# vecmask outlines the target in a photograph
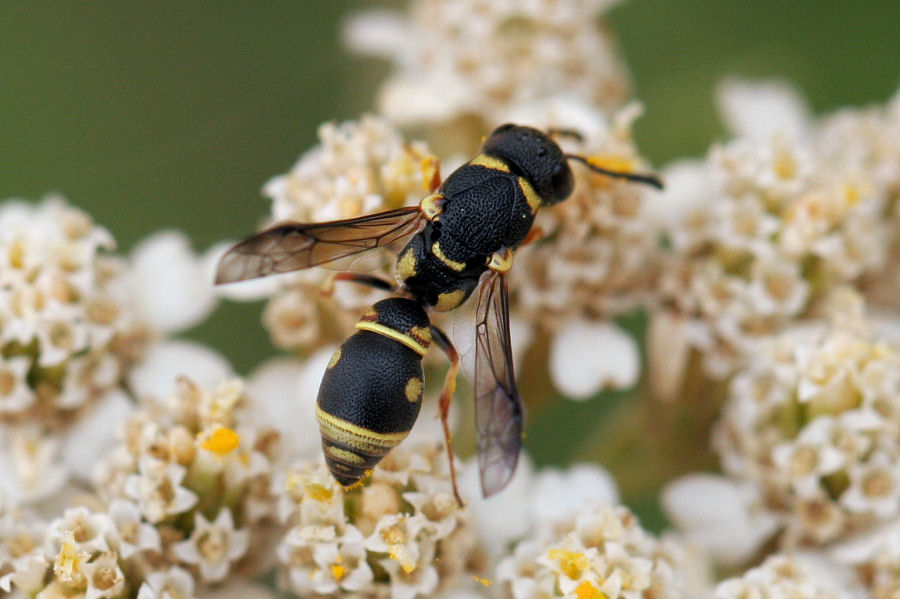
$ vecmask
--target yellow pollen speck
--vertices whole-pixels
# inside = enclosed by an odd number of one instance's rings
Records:
[[[862,192],[859,186],[855,184],[848,184],[844,186],[844,198],[846,203],[851,206],[855,205],[861,200]]]
[[[607,599],[607,596],[596,588],[590,581],[583,581],[575,590],[577,599]]]
[[[408,574],[412,573],[416,569],[416,565],[408,551],[403,545],[397,545],[390,548],[389,553],[390,558],[399,563],[404,572]]]
[[[336,581],[340,581],[346,576],[347,572],[346,568],[342,564],[342,556],[338,555],[336,558],[335,563],[330,567],[332,576]]]
[[[583,573],[590,568],[590,561],[584,554],[561,549],[551,549],[548,553],[548,558],[558,562],[561,570],[565,575],[571,579],[576,580],[581,577]]]
[[[304,490],[307,496],[316,501],[326,501],[331,499],[333,495],[332,490],[318,483],[308,483],[304,485]]]
[[[24,267],[25,261],[25,247],[20,239],[16,239],[12,244],[8,252],[8,257],[10,266],[15,269],[20,269]]]
[[[493,583],[492,581],[487,579],[476,576],[473,576],[473,579],[477,582],[486,587],[492,585]]]
[[[798,166],[796,161],[790,153],[786,151],[780,151],[776,157],[773,167],[776,174],[782,179],[789,179],[797,175]]]
[[[213,432],[201,445],[202,448],[207,450],[220,456],[224,456],[236,449],[238,447],[240,439],[238,434],[229,428],[221,427]]]

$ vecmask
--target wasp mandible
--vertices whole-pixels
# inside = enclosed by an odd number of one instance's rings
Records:
[[[346,487],[357,483],[394,447],[408,435],[418,415],[424,386],[422,359],[433,342],[441,348],[452,362],[440,396],[439,405],[456,499],[462,505],[457,487],[447,415],[459,366],[459,356],[445,333],[431,323],[425,310],[448,311],[460,307],[480,285],[476,315],[476,350],[474,388],[478,462],[482,494],[487,497],[503,489],[514,473],[522,444],[523,404],[515,383],[509,332],[509,298],[504,274],[511,268],[513,251],[528,239],[537,211],[567,199],[573,191],[574,179],[568,160],[578,160],[595,172],[662,188],[657,176],[605,170],[581,156],[564,153],[551,136],[571,133],[506,124],[494,130],[475,157],[449,175],[416,205],[350,219],[311,224],[284,222],[235,244],[221,259],[215,280],[218,285],[327,264],[379,247],[400,248],[396,265],[397,284],[369,275],[342,272],[336,277],[390,291],[394,296],[376,303],[356,324],[357,331],[336,350],[324,374],[317,400],[317,411],[326,463],[337,481]]]

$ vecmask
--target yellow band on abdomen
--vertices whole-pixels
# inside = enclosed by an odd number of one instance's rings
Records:
[[[406,438],[409,432],[381,433],[369,430],[327,413],[317,405],[316,414],[323,438],[336,445],[367,455],[384,455],[392,448],[396,446]]]

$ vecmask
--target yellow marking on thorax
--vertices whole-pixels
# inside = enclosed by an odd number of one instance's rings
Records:
[[[414,251],[410,248],[399,258],[397,265],[397,273],[400,279],[404,281],[411,278],[417,274],[417,263]]]
[[[490,255],[487,265],[489,269],[497,272],[504,273],[508,271],[512,267],[513,259],[513,254],[511,250],[507,248],[502,248]]]
[[[510,173],[510,168],[502,159],[487,155],[488,154],[479,154],[470,160],[468,164],[487,168],[507,173]]]
[[[436,220],[442,212],[443,206],[445,199],[443,195],[439,193],[432,193],[422,198],[419,205],[419,209],[424,215],[427,220],[432,221]]]
[[[415,377],[411,377],[408,381],[405,387],[404,392],[406,399],[411,403],[418,402],[422,395],[423,383],[422,379]]]
[[[447,311],[452,310],[459,306],[463,301],[465,297],[465,292],[458,288],[457,290],[450,292],[439,294],[437,303],[432,307],[437,311]]]
[[[340,346],[334,353],[331,358],[327,366],[329,370],[335,367],[341,358],[342,352]]]
[[[534,188],[528,180],[522,177],[518,177],[518,184],[525,197],[532,214],[536,214],[538,210],[542,207],[543,203],[540,197]]]
[[[337,445],[369,455],[384,455],[387,451],[400,443],[408,436],[408,432],[386,433],[379,433],[354,424],[325,412],[317,404],[316,414],[321,430],[323,438]]]
[[[411,337],[397,331],[377,322],[371,322],[363,320],[356,323],[356,329],[365,330],[377,333],[394,340],[408,347],[417,353],[423,356],[428,353],[428,348]]]
[[[444,264],[453,270],[459,272],[463,271],[466,266],[464,263],[458,262],[450,259],[444,255],[440,247],[439,242],[435,242],[432,246],[432,254]]]

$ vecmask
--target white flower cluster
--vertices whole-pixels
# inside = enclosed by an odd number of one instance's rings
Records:
[[[76,411],[118,386],[124,367],[139,354],[143,331],[129,300],[124,260],[101,251],[114,249],[113,237],[105,229],[93,223],[89,215],[64,203],[61,199],[50,199],[38,205],[7,201],[0,209],[0,422],[18,424],[32,420],[48,431],[64,427]]]
[[[151,402],[121,423],[121,444],[96,466],[94,494],[83,496],[84,506],[67,508],[62,517],[41,523],[20,510],[0,510],[0,583],[6,591],[13,586],[25,594],[45,598],[78,596],[95,599],[139,596],[143,599],[195,596],[195,588],[225,580],[239,565],[247,575],[267,571],[273,564],[263,551],[247,555],[252,543],[272,542],[277,503],[270,491],[272,471],[278,455],[278,434],[273,430],[253,423],[253,411],[238,381],[225,382],[209,392],[182,378],[168,403]]]
[[[129,260],[109,252],[115,246],[112,236],[82,211],[66,204],[61,198],[50,198],[38,204],[7,200],[0,208],[0,460],[0,487],[13,501],[33,503],[48,499],[75,476],[85,477],[91,465],[112,439],[108,419],[123,417],[131,408],[128,386],[124,382],[152,344],[164,335],[197,323],[216,303],[206,275],[210,258],[196,259],[182,233],[160,233],[140,243]]]
[[[411,4],[407,18],[382,12],[363,13],[350,21],[344,35],[352,50],[390,58],[394,64],[394,74],[381,88],[380,111],[392,121],[401,124],[423,124],[458,123],[446,130],[450,136],[473,133],[459,130],[471,118],[482,121],[469,127],[486,128],[508,120],[511,107],[553,96],[566,96],[609,110],[623,104],[631,85],[607,31],[597,26],[597,19],[616,3],[612,0],[537,0],[526,2],[511,0],[467,0],[452,2],[437,0],[417,0]]]
[[[669,189],[659,202],[667,207],[662,227],[672,251],[659,290],[659,300],[686,330],[681,333],[687,344],[701,352],[708,373],[718,379],[731,374],[755,338],[780,331],[797,318],[808,316],[822,298],[838,285],[863,282],[863,277],[877,275],[885,265],[897,227],[891,215],[900,173],[896,138],[900,125],[899,100],[885,110],[839,113],[818,123],[808,121],[800,101],[786,88],[733,83],[723,93],[724,108],[739,136],[725,145],[713,149],[707,161],[677,164],[664,173]],[[658,359],[670,359],[674,352],[662,350]]]
[[[900,431],[896,425],[900,409],[900,346],[865,330],[864,324],[846,324],[795,326],[779,335],[758,344],[746,367],[735,376],[713,440],[725,472],[736,480],[751,482],[757,487],[765,509],[777,517],[785,531],[784,543],[826,543],[900,519]]]
[[[863,597],[862,589],[854,587],[850,580],[850,573],[829,562],[812,555],[788,555],[776,554],[767,558],[760,566],[750,569],[740,576],[723,581],[717,586],[712,599],[745,599],[749,598],[768,599],[784,598],[797,599],[854,599]]]
[[[289,173],[272,179],[265,187],[265,193],[273,200],[272,221],[320,222],[348,218],[415,204],[430,190],[438,174],[439,164],[424,144],[406,142],[401,134],[384,119],[365,115],[361,120],[321,126],[318,133],[320,144],[304,155]],[[281,277],[277,291],[266,308],[264,322],[277,346],[292,349],[316,346],[326,339],[337,338],[336,328],[322,313],[334,314],[335,301],[323,306],[322,290],[328,277],[325,269],[311,269]],[[359,310],[372,304],[378,293],[356,285],[339,285],[332,291],[339,307],[354,313],[344,316],[343,325],[351,325]],[[388,262],[379,256],[368,255],[360,258],[373,268]]]
[[[510,270],[511,314],[532,333],[540,331],[550,336],[550,372],[555,386],[569,398],[588,398],[604,387],[625,388],[634,384],[640,372],[640,358],[634,338],[607,321],[612,317],[633,312],[651,301],[662,258],[657,240],[658,232],[646,210],[657,192],[646,187],[595,173],[578,163],[570,163],[576,179],[573,194],[563,202],[539,212],[535,224],[542,238],[516,252],[514,268]],[[567,129],[581,132],[582,140],[558,138],[565,151],[587,157],[593,164],[613,170],[632,172],[646,170],[631,137],[631,124],[641,110],[637,104],[628,106],[610,119],[594,108],[550,102],[543,106],[523,111],[521,121],[540,127]]]
[[[34,502],[54,494],[79,467],[78,461],[94,459],[99,437],[79,438],[96,423],[96,414],[103,410],[111,414],[128,410],[121,382],[128,367],[142,353],[148,330],[131,301],[126,260],[106,252],[114,247],[113,237],[85,213],[66,204],[61,198],[53,198],[36,205],[12,200],[0,205],[0,461],[0,488],[15,502]]]
[[[624,507],[596,507],[575,512],[537,536],[519,543],[511,556],[501,561],[497,570],[498,581],[503,583],[504,595],[518,599],[535,599],[545,597],[577,597],[581,599],[636,599],[644,597],[665,598],[688,597],[685,576],[685,556],[680,546],[671,541],[657,539],[641,528],[635,516]]]
[[[283,521],[292,526],[277,549],[283,586],[301,596],[346,593],[357,596],[411,599],[450,589],[459,584],[464,574],[474,575],[477,562],[474,533],[456,502],[450,484],[446,455],[441,444],[427,442],[412,446],[409,442],[392,450],[360,487],[346,491],[337,484],[320,460],[300,462],[291,469],[277,487],[281,491],[280,512]]]

